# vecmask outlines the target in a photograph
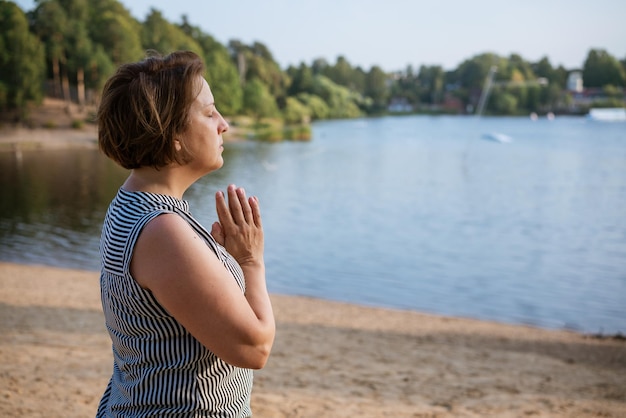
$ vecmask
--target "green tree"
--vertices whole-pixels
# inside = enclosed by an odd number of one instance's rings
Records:
[[[34,32],[45,45],[46,58],[51,67],[53,83],[53,96],[69,101],[69,89],[63,89],[61,70],[61,65],[65,66],[67,60],[65,52],[65,33],[67,30],[67,16],[65,11],[59,2],[54,0],[50,1],[39,2],[37,6],[30,14],[30,18],[32,22],[32,28]]]
[[[286,104],[283,113],[283,117],[286,122],[292,124],[296,124],[305,123],[309,121],[310,115],[310,111],[307,106],[303,104],[297,99],[293,97],[288,97],[286,100]]]
[[[463,61],[455,71],[460,87],[471,90],[472,89],[482,89],[483,87],[490,68],[495,65],[500,68],[501,59],[497,55],[490,53],[486,53],[475,56],[468,60]]]
[[[144,51],[141,44],[141,33],[142,29],[141,25],[119,1],[115,0],[98,0],[91,3],[88,28],[90,37],[95,45],[101,45],[103,49],[109,57],[111,62],[116,66],[141,59],[144,55]],[[104,77],[109,75],[102,71]]]
[[[276,98],[280,100],[284,99],[289,81],[287,74],[281,70],[268,48],[263,44],[259,42],[254,42],[250,47],[237,40],[232,40],[229,44],[229,48],[233,62],[237,63],[243,84],[252,79],[257,79],[264,83],[269,89],[271,94]]]
[[[160,11],[152,8],[142,26],[142,34],[141,32],[142,45],[144,49],[156,51],[161,54],[167,54],[179,50],[188,50],[196,53],[204,59],[202,48],[198,44],[198,43],[186,34],[182,29],[166,20]]]
[[[356,88],[352,83],[354,70],[350,64],[344,56],[338,56],[334,65],[327,67],[324,73],[327,77],[335,83],[339,85],[354,89]]]
[[[314,78],[313,94],[317,95],[325,101],[329,109],[329,118],[353,118],[361,115],[361,111],[359,107],[361,97],[356,93],[343,86],[338,85],[328,78],[322,75],[316,75]]]
[[[330,114],[330,110],[328,106],[324,100],[318,96],[312,94],[306,93],[300,93],[297,97],[300,102],[304,104],[307,108],[310,116],[312,120],[324,119],[328,118]]]
[[[77,94],[78,102],[81,106],[85,104],[85,68],[89,65],[90,57],[93,46],[88,34],[87,27],[89,12],[89,5],[87,0],[58,0],[65,12],[67,17],[66,28],[64,40],[67,62],[67,74],[73,76],[77,87]]]
[[[420,101],[433,104],[439,104],[443,101],[445,72],[441,66],[421,66],[416,80],[419,85],[420,97]]]
[[[601,49],[593,49],[589,51],[583,67],[583,82],[586,87],[602,87],[606,85],[610,85],[624,87],[626,86],[626,74],[620,62],[606,51]]]
[[[317,75],[324,74],[326,70],[329,65],[327,61],[323,58],[317,58],[312,62],[311,69],[313,73],[313,75]]]
[[[71,53],[68,58],[68,68],[74,71],[77,90],[77,94],[78,104],[82,106],[85,105],[86,98],[85,85],[85,69],[92,64],[91,60],[93,56],[93,44],[87,34],[86,21],[78,20],[72,20],[70,26],[72,35],[67,38],[73,44],[67,48]]]
[[[18,119],[24,117],[27,110],[27,106],[30,101],[39,102],[42,97],[42,85],[45,78],[45,65],[44,46],[29,30],[27,18],[23,11],[14,3],[0,0],[0,54],[0,108],[6,114],[13,110]]]
[[[114,72],[116,67],[109,56],[105,51],[103,46],[99,44],[95,44],[93,53],[90,55],[85,77],[87,88],[94,90],[94,96],[97,101],[104,84],[110,75]]]
[[[390,97],[406,99],[408,103],[414,106],[418,105],[420,101],[420,92],[418,79],[411,65],[409,65],[402,71],[396,72],[392,77],[393,81],[390,90]]]
[[[239,80],[237,68],[230,58],[227,48],[218,42],[211,36],[203,32],[200,28],[192,26],[188,22],[187,17],[183,15],[183,22],[180,26],[184,33],[195,41],[202,49],[205,58],[206,76],[221,113],[225,115],[234,115],[241,110],[243,103],[243,90]]]
[[[502,115],[509,115],[517,113],[518,99],[514,95],[505,91],[499,89],[495,89],[490,98],[490,105],[489,107],[494,113]]]
[[[290,96],[295,96],[301,93],[311,93],[313,88],[313,73],[310,67],[303,63],[302,62],[298,68],[292,66],[287,69],[287,74],[290,78],[290,84],[286,93]]]
[[[513,81],[517,81],[522,82],[527,80],[531,80],[535,78],[535,73],[533,72],[531,64],[523,59],[520,55],[516,54],[512,54],[506,62],[506,66],[502,73],[503,78]]]
[[[244,94],[243,109],[246,114],[254,117],[258,120],[267,117],[274,117],[279,114],[277,105],[267,86],[261,81],[255,78],[246,82],[244,89]]]
[[[547,79],[549,83],[555,82],[557,77],[555,70],[550,62],[548,57],[542,57],[537,63],[531,64],[532,71],[536,77],[541,77]]]
[[[389,91],[387,85],[387,74],[378,66],[373,66],[365,78],[365,84],[364,95],[372,100],[372,104],[370,108],[370,112],[375,113],[383,112],[386,108],[388,103]]]

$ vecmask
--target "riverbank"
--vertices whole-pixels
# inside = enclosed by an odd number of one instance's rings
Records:
[[[29,117],[20,125],[0,125],[0,152],[5,151],[17,152],[22,151],[49,149],[86,148],[97,148],[97,126],[92,122],[96,109],[92,107],[80,110],[77,105],[73,104],[68,105],[63,101],[56,99],[46,98],[41,105],[31,110]],[[253,138],[273,142],[284,140],[306,141],[311,139],[311,125],[284,125],[283,121],[276,119],[267,119],[257,126],[252,117],[238,116],[228,120],[230,125],[228,130],[223,136],[225,141],[232,142]]]
[[[626,417],[626,343],[619,339],[600,339],[565,331],[554,331],[473,320],[426,315],[415,312],[371,308],[300,297],[272,295],[277,322],[277,337],[271,357],[265,369],[255,373],[255,387],[252,400],[255,417],[486,417],[513,417],[528,416],[551,417]],[[0,262],[0,415],[15,417],[92,417],[111,371],[110,341],[104,327],[99,298],[98,273]]]
[[[97,129],[95,125],[91,124],[86,124],[83,126],[75,129],[66,127],[60,128],[45,128],[7,127],[0,129],[0,152],[5,151],[22,151],[55,149],[82,148],[88,148],[95,149],[98,147],[97,140]],[[231,128],[229,133],[225,135],[225,141],[235,141],[240,140],[235,128]]]

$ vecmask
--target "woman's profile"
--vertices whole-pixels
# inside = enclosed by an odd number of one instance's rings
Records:
[[[139,417],[156,416],[179,417],[251,417],[252,369],[264,368],[274,340],[275,322],[266,285],[263,252],[264,237],[258,198],[246,196],[244,189],[233,185],[215,195],[218,221],[208,230],[195,220],[183,195],[195,181],[223,166],[223,133],[228,130],[228,124],[218,111],[215,99],[206,80],[203,61],[193,52],[175,52],[166,56],[150,56],[139,62],[122,65],[105,85],[97,115],[99,148],[110,158],[131,172],[110,204],[104,221],[100,245],[101,263],[101,295],[106,325],[112,342],[113,372],[97,410],[97,417]]]

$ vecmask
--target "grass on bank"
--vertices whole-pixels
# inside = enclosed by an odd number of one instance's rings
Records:
[[[303,141],[307,141],[311,140],[312,132],[310,124],[286,124],[282,119],[274,118],[264,118],[259,120],[246,116],[236,116],[229,119],[229,123],[237,137],[244,139],[250,139],[271,142],[278,142],[284,140]]]

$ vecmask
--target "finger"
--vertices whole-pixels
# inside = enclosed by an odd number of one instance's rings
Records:
[[[246,197],[245,191],[243,188],[239,188],[238,190],[237,188],[237,193],[240,203],[245,220],[248,224],[252,223],[253,221],[253,216],[251,207],[249,202],[247,198]]]
[[[228,204],[230,211],[231,217],[236,224],[240,225],[245,223],[245,219],[241,205],[238,195],[238,189],[233,185],[229,185],[227,190],[228,194]]]
[[[226,202],[224,194],[222,191],[218,191],[215,196],[216,202],[216,209],[220,225],[222,226],[229,225],[233,224],[233,220],[230,211]]]
[[[211,231],[211,235],[215,240],[217,242],[222,246],[226,243],[225,242],[223,234],[220,223],[215,221],[212,225]]]
[[[254,222],[254,223],[257,227],[262,228],[262,226],[260,208],[258,197],[254,196],[249,198],[249,202],[252,212],[252,218]]]

